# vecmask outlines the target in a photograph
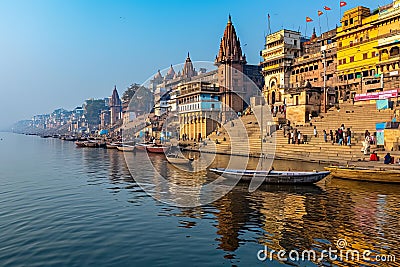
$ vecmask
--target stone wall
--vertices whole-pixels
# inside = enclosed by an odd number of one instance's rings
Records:
[[[400,141],[400,129],[385,129],[384,132],[385,150],[388,151],[399,151]]]

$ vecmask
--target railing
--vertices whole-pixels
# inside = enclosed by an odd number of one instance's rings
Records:
[[[361,42],[353,43],[352,45],[342,46],[343,47],[337,46],[337,49],[338,51],[346,49],[351,47],[355,47],[359,45],[374,41],[380,39],[392,36],[399,34],[400,34],[400,30],[393,30],[389,33],[380,35],[376,37],[367,39],[365,40],[359,41]]]

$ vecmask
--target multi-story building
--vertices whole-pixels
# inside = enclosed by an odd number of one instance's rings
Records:
[[[310,40],[302,44],[302,55],[294,59],[292,66],[292,70],[290,78],[290,86],[291,90],[285,91],[285,95],[289,94],[289,97],[285,96],[286,99],[294,100],[289,105],[296,105],[295,97],[293,99],[293,93],[298,93],[303,90],[313,89],[314,92],[320,92],[320,96],[321,110],[316,110],[306,109],[308,113],[319,113],[319,111],[324,112],[329,105],[336,103],[336,92],[335,88],[337,80],[336,77],[336,66],[337,62],[336,53],[336,43],[334,40],[336,33],[336,29],[323,33],[318,38],[316,35],[315,30]],[[285,102],[288,106],[289,102]]]
[[[400,78],[399,74],[400,66],[400,46],[399,42],[400,38],[400,0],[395,0],[390,4],[379,8],[379,14],[377,20],[371,23],[379,29],[379,36],[377,48],[379,55],[378,61],[376,66],[377,70],[382,76],[382,86],[384,90],[391,90],[396,88],[400,88]]]
[[[179,94],[177,98],[178,102],[180,127],[180,136],[192,140],[200,140],[208,135],[215,130],[218,124],[221,109],[220,94],[220,89],[215,84],[211,84],[206,82],[195,81],[193,82],[189,82],[178,86]]]
[[[379,73],[376,67],[379,60],[378,42],[380,29],[374,24],[377,20],[379,16],[378,11],[371,12],[369,8],[359,6],[352,9],[345,11],[341,20],[341,26],[337,28],[336,40],[337,44],[337,69],[339,96],[340,99],[345,101],[353,97],[358,93],[373,91],[381,88]]]
[[[265,60],[261,63],[263,76],[265,81],[263,92],[268,104],[283,103],[284,101],[283,96],[284,90],[289,88],[292,65],[294,59],[300,55],[302,38],[299,32],[284,29],[266,36],[265,49],[261,51],[261,55]]]

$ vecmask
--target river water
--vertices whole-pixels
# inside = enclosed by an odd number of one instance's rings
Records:
[[[116,150],[88,148],[76,148],[73,142],[6,133],[0,133],[0,266],[235,266],[399,266],[400,228],[400,186],[339,180],[328,178],[315,186],[262,186],[250,194],[247,183],[240,183],[226,195],[212,203],[197,208],[179,208],[157,201],[146,193],[135,181],[135,177],[152,176],[151,171],[140,168],[143,157],[140,153],[132,154],[130,161],[137,165],[132,176],[125,163],[123,153]],[[328,257],[321,259],[306,258],[305,261],[287,258],[290,252],[293,257],[307,250],[314,250],[317,256],[331,248],[340,251],[357,250],[362,254],[368,251],[368,258]],[[275,161],[274,169],[312,170],[324,168],[318,165],[295,162]],[[173,178],[182,179],[161,156],[155,156],[152,160]],[[377,263],[378,258],[386,256],[390,261]],[[278,257],[278,250],[286,252]],[[224,156],[218,156],[220,161],[224,161]]]

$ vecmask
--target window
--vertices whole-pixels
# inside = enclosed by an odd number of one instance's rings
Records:
[[[364,53],[363,56],[363,60],[369,59],[368,58],[368,53]]]
[[[350,41],[350,42],[349,46],[352,47],[353,47],[353,41]]]
[[[351,56],[350,58],[350,62],[354,62],[354,56]]]
[[[338,63],[338,65],[341,65],[342,64],[342,60],[339,60]]]
[[[346,64],[346,60],[345,57],[342,61],[343,64]]]
[[[297,46],[297,40],[294,40],[294,45]]]
[[[214,109],[215,108],[215,104],[211,104],[211,108]]]
[[[350,18],[350,24],[353,24],[354,20],[353,22],[353,18]]]
[[[339,42],[338,45],[340,49],[342,46],[342,42]]]
[[[348,26],[348,21],[346,20],[344,24],[346,25],[344,26]]]
[[[375,52],[371,52],[371,57],[375,57]]]

